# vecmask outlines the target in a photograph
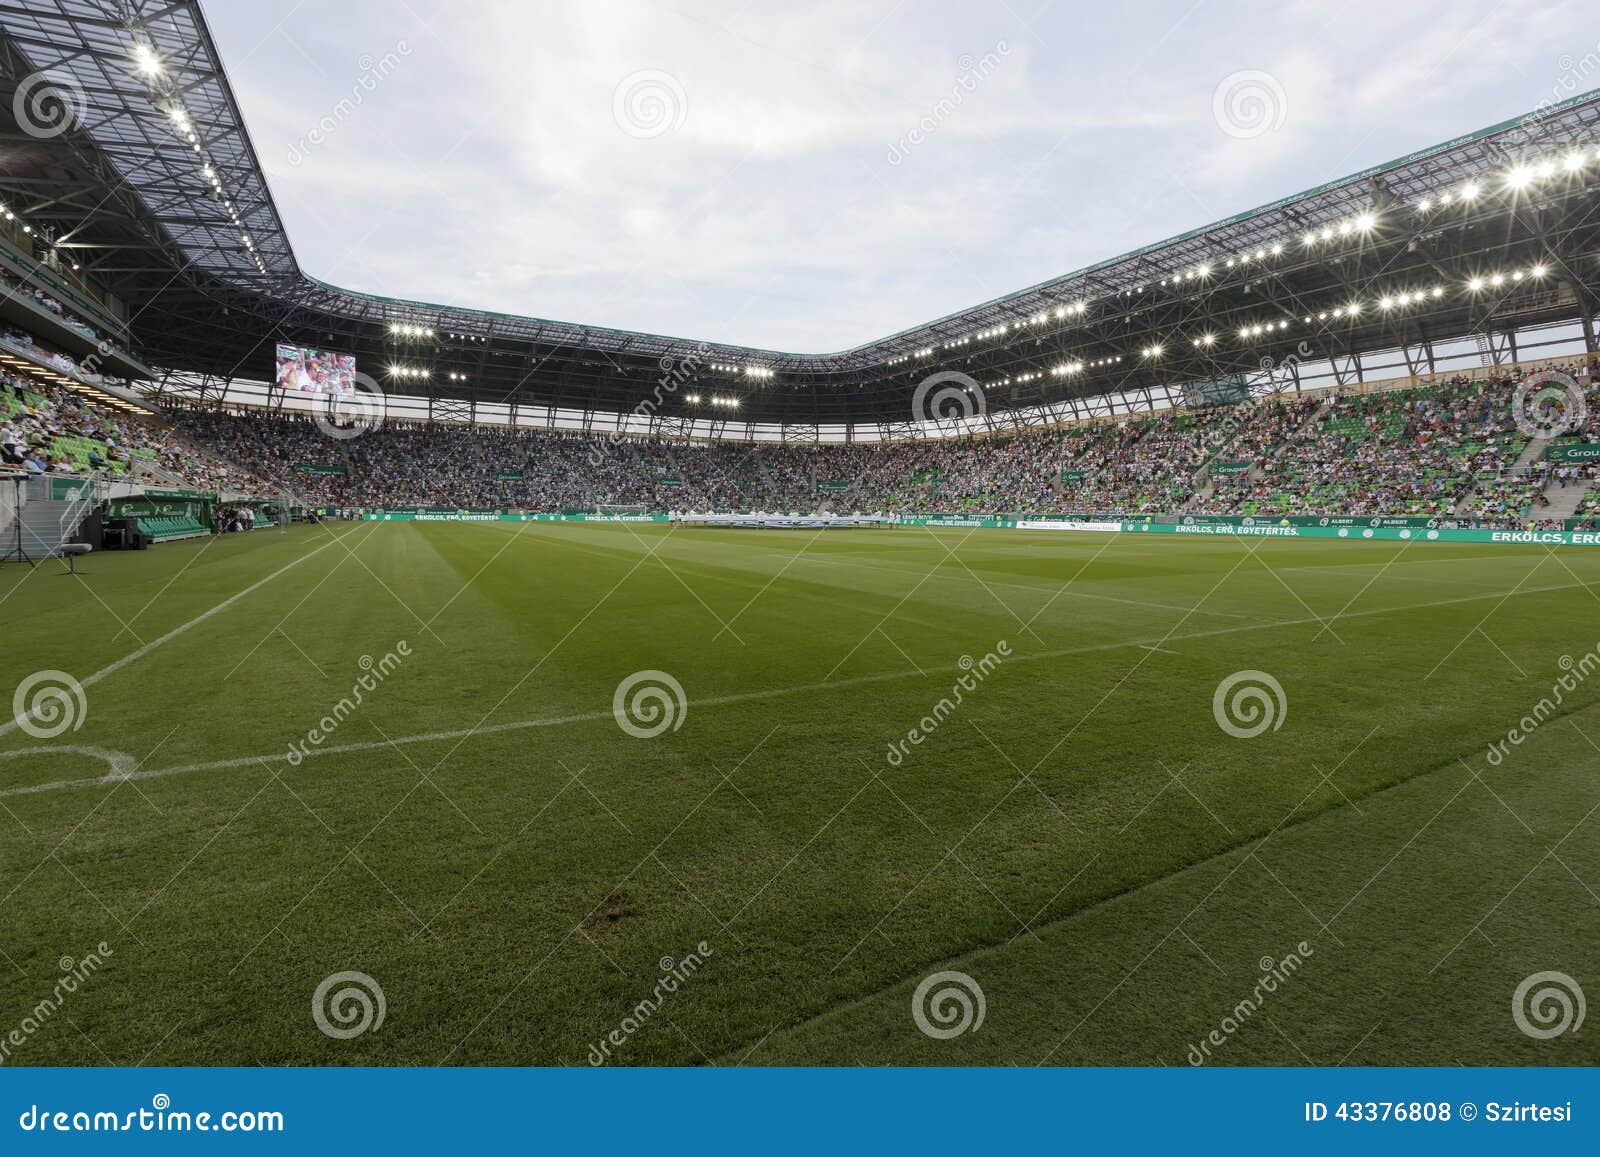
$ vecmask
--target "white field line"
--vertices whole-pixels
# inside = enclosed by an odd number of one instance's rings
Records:
[[[318,748],[303,753],[308,758],[382,749],[413,744],[462,740],[472,737],[601,721],[614,714],[609,710],[513,721],[493,725],[429,732],[377,741],[365,741]],[[288,761],[288,748],[276,752],[84,779],[57,781],[0,790],[0,798],[112,784],[125,780],[138,780]],[[1006,665],[1049,660],[1076,655],[1155,646],[1175,642],[1319,623],[1324,621],[1313,616],[1294,620],[1237,625],[1184,634],[1101,643],[1012,656]],[[953,665],[920,671],[895,671],[824,682],[746,692],[691,701],[687,707],[707,708],[787,697],[959,672],[962,668]],[[1404,613],[1417,610],[1509,598],[1508,591],[1493,592],[1344,614],[1344,620]],[[1518,590],[1518,596],[1578,589],[1589,585],[1577,582]],[[0,753],[0,763],[22,754],[39,754],[39,747]],[[76,749],[59,748],[65,754]]]
[[[86,688],[99,682],[212,617],[301,563],[338,542],[342,536],[333,538],[217,604],[206,611],[88,676],[77,681],[79,685]],[[0,736],[8,734],[20,725],[20,721],[14,718],[0,725]]]

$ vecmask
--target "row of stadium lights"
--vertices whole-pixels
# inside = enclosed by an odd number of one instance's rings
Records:
[[[1535,264],[1527,269],[1474,277],[1465,284],[1467,292],[1474,294],[1511,285],[1542,280],[1550,271],[1544,264]],[[1437,285],[1427,290],[1406,291],[1381,297],[1374,303],[1381,312],[1390,312],[1398,308],[1418,306],[1444,296],[1445,288]],[[1315,315],[1305,315],[1302,320],[1307,325],[1332,319],[1355,319],[1361,315],[1367,304],[1358,300]],[[1279,320],[1242,327],[1236,334],[1242,342],[1271,335],[1289,329],[1290,319]],[[1091,363],[1076,361],[1059,364],[1051,371],[1057,376],[1066,376],[1093,367],[1122,361],[1119,357]],[[1165,353],[1165,346],[1159,342],[1141,347],[1140,356],[1147,360],[1158,359]],[[1190,340],[1195,348],[1206,349],[1216,344],[1218,338],[1215,333],[1207,333]]]
[[[174,130],[201,159],[199,175],[222,202],[232,224],[239,230],[241,242],[247,254],[260,273],[266,274],[266,266],[239,214],[233,199],[223,188],[219,173],[204,153],[192,117],[175,89],[165,107]],[[160,56],[152,44],[136,39],[130,48],[135,72],[150,82],[158,81],[165,76],[165,68]]]
[[[1085,302],[1077,302],[1070,305],[1056,308],[1053,312],[1045,311],[1038,314],[1024,322],[1006,323],[983,330],[964,338],[945,343],[940,348],[949,350],[965,346],[973,341],[998,337],[1024,329],[1028,325],[1041,325],[1049,323],[1052,316],[1057,320],[1064,320],[1069,317],[1083,315],[1087,307]],[[922,351],[918,356],[928,356],[932,350]]]
[[[1532,164],[1519,164],[1507,171],[1501,178],[1505,188],[1514,192],[1523,190],[1538,182],[1550,180],[1562,172],[1573,174],[1581,172],[1591,160],[1582,150],[1574,150],[1562,155],[1559,164],[1549,159]],[[1468,182],[1457,191],[1448,191],[1435,198],[1424,197],[1415,204],[1419,213],[1429,213],[1435,206],[1448,207],[1457,201],[1472,203],[1481,193],[1481,186],[1475,182]],[[1600,164],[1600,150],[1592,158],[1594,163]]]
[[[1088,303],[1081,301],[1071,305],[1040,313],[1026,320],[989,327],[964,338],[945,343],[939,348],[946,350],[961,348],[976,340],[1001,338],[1024,329],[1029,325],[1044,325],[1053,317],[1058,320],[1084,315]],[[1318,239],[1331,240],[1335,235],[1343,237],[1369,233],[1376,223],[1376,215],[1365,213],[1335,226],[1326,227],[1319,233],[1307,233],[1306,245],[1315,245]],[[1251,261],[1264,262],[1270,256],[1281,256],[1285,251],[1284,243],[1276,242],[1251,252],[1246,251],[1225,260],[1225,268],[1248,265]],[[1210,263],[1201,263],[1188,270],[1159,280],[1158,284],[1163,287],[1209,278],[1214,270]],[[911,355],[888,359],[886,365],[896,365],[917,358],[931,357],[935,351],[929,346]],[[1121,292],[1118,296],[1126,298],[1142,292],[1149,286],[1142,284]],[[1055,373],[1077,372],[1058,366]],[[1083,363],[1071,363],[1082,369]]]
[[[405,379],[431,380],[432,372],[431,368],[425,367],[410,366],[401,364],[391,364],[388,368],[388,372],[391,377]],[[464,383],[469,380],[465,373],[450,371],[447,375],[448,380],[455,383]]]
[[[1022,330],[1029,325],[1038,326],[1046,324],[1053,318],[1058,321],[1081,316],[1087,311],[1087,302],[1080,301],[1048,311],[1043,311],[1024,321],[1005,323],[984,329],[963,338],[944,343],[939,348],[946,351],[968,346],[974,341],[1000,337]],[[927,347],[912,354],[887,359],[886,365],[898,365],[912,360],[933,357],[934,347]]]
[[[1551,160],[1514,166],[1499,178],[1506,191],[1522,191],[1540,181],[1547,181],[1562,173],[1580,173],[1591,160],[1581,149],[1565,153],[1559,164]],[[1378,224],[1378,214],[1369,211],[1303,234],[1301,241],[1306,250],[1342,239],[1366,237]],[[1467,181],[1455,190],[1416,201],[1415,211],[1426,214],[1438,207],[1474,203],[1485,191],[1479,181]],[[976,340],[1001,338],[1032,325],[1046,324],[1052,314],[1043,312],[1025,321],[993,326],[940,346],[945,350],[961,348]],[[1278,241],[1228,257],[1221,263],[1227,270],[1284,255],[1286,242]],[[1547,275],[1545,267],[1537,264],[1525,272],[1476,277],[1467,282],[1471,292]],[[1215,270],[1211,263],[1199,263],[1188,270],[1159,279],[1158,286],[1176,286],[1209,278]],[[1430,295],[1421,291],[1382,298],[1377,304],[1385,311],[1442,296],[1444,290],[1435,286]],[[1256,337],[1287,328],[1287,321],[1250,327],[1240,332],[1241,338]],[[1318,320],[1359,315],[1362,306],[1358,302],[1316,315]],[[933,356],[933,346],[887,360],[886,365],[896,365]],[[1081,372],[1098,364],[1075,361],[1056,366],[1051,372],[1058,376]],[[1056,309],[1053,316],[1059,320],[1084,314],[1086,302]],[[1152,343],[1139,351],[1146,359],[1160,357],[1164,347]],[[1140,284],[1119,294],[1125,298],[1144,292],[1150,285]],[[1214,334],[1193,340],[1197,348],[1215,344]],[[1591,158],[1600,165],[1600,150]],[[1022,379],[1007,378],[1000,385]]]
[[[733,374],[741,374],[759,380],[771,379],[774,375],[774,371],[767,367],[748,365],[742,367],[736,364],[712,362],[708,367],[714,371]]]
[[[437,332],[431,328],[413,324],[391,322],[388,327],[391,336],[418,339],[433,339]],[[431,380],[431,368],[413,367],[396,364],[389,367],[390,375],[394,377]],[[473,342],[487,342],[487,337],[449,332],[444,336],[453,340]],[[451,383],[466,383],[469,379],[465,373],[451,371],[445,376]]]
[[[1487,288],[1499,289],[1511,284],[1540,280],[1550,272],[1544,264],[1536,264],[1527,269],[1475,277],[1465,284],[1469,293],[1478,293]],[[1376,303],[1379,310],[1389,312],[1395,309],[1421,305],[1428,301],[1443,298],[1444,287],[1435,286],[1430,290],[1405,291],[1380,298]],[[1121,363],[1122,356],[1111,356],[1090,361],[1076,360],[1058,364],[1050,371],[1053,376],[1062,377]],[[1302,318],[1305,324],[1343,318],[1356,319],[1365,308],[1364,303],[1358,301]],[[1270,336],[1289,328],[1289,319],[1280,320],[1243,327],[1237,333],[1241,341]],[[1165,353],[1165,345],[1152,343],[1141,348],[1140,356],[1147,360],[1158,359]],[[1193,339],[1191,343],[1196,349],[1211,348],[1218,340],[1216,333],[1207,333]],[[1025,374],[1001,379],[998,385],[1028,382],[1041,375]]]
[[[387,329],[391,336],[416,339],[433,339],[439,335],[433,328],[407,323],[390,322]],[[449,340],[478,343],[487,343],[488,337],[481,335],[474,335],[455,332],[447,332],[443,335]]]
[[[1318,230],[1307,231],[1302,238],[1303,247],[1311,248],[1340,239],[1367,236],[1377,226],[1378,216],[1372,212],[1364,212],[1335,224],[1327,225]],[[1271,257],[1280,257],[1287,251],[1286,242],[1279,241],[1257,247],[1254,251],[1245,250],[1222,261],[1223,269],[1243,268],[1253,263],[1264,263]],[[1177,286],[1210,278],[1215,270],[1215,264],[1203,261],[1187,270],[1159,279],[1158,287]],[[1145,283],[1121,292],[1120,297],[1131,297],[1143,292],[1151,286]]]
[[[1063,376],[1083,372],[1087,369],[1108,367],[1122,362],[1122,356],[1116,355],[1088,361],[1079,360],[1060,364],[1053,368],[1051,372],[1054,376]]]
[[[719,408],[736,409],[741,405],[740,399],[734,397],[718,396],[704,397],[697,393],[692,393],[685,396],[685,401],[692,405],[699,405],[703,403]]]
[[[1591,160],[1582,150],[1565,153],[1559,165],[1551,160],[1515,166],[1500,177],[1504,189],[1515,192],[1526,189],[1537,182],[1552,179],[1560,173],[1574,174],[1582,171]],[[1364,212],[1341,222],[1305,232],[1301,239],[1302,247],[1309,249],[1341,239],[1366,236],[1377,226],[1378,218],[1374,212]],[[1444,192],[1436,197],[1423,197],[1415,203],[1415,211],[1426,214],[1439,207],[1475,203],[1485,189],[1479,181],[1467,181],[1457,189]],[[1282,256],[1287,248],[1281,241],[1227,258],[1223,263],[1225,268],[1243,267],[1253,261],[1262,263],[1270,256]],[[1214,272],[1211,263],[1201,263],[1188,270],[1159,280],[1159,286],[1177,285],[1207,278]],[[1121,293],[1125,297],[1145,291],[1147,285],[1142,284]],[[1600,150],[1592,157],[1595,163],[1600,164]]]

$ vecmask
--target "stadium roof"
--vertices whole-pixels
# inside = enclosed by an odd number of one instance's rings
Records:
[[[127,304],[134,352],[152,365],[216,380],[269,380],[275,341],[353,352],[385,389],[440,398],[442,415],[469,418],[482,403],[603,414],[648,407],[650,428],[670,433],[757,422],[803,434],[830,423],[876,424],[885,432],[914,432],[927,413],[929,375],[944,374],[945,401],[964,412],[974,390],[990,424],[1103,413],[1110,397],[1178,400],[1183,384],[1244,377],[1279,384],[1309,358],[1354,365],[1365,351],[1398,349],[1427,369],[1434,344],[1581,321],[1589,331],[1597,277],[1600,94],[1584,94],[850,350],[821,354],[788,353],[382,297],[323,284],[300,269],[198,2],[34,0],[0,8],[0,122],[12,147],[0,172],[0,193],[44,244]]]

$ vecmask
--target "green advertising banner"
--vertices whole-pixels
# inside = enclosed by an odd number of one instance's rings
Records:
[[[519,481],[524,478],[524,474],[519,471],[500,471],[495,473],[494,479],[504,481]]]
[[[291,468],[297,472],[315,474],[338,475],[348,475],[348,467],[341,465],[321,465],[309,463],[297,463]]]
[[[1078,481],[1088,476],[1089,472],[1085,470],[1063,470],[1060,474],[1061,481]]]
[[[1216,462],[1211,465],[1209,472],[1214,475],[1232,475],[1248,473],[1254,464],[1249,461],[1228,461],[1226,462]]]
[[[845,482],[830,482],[818,482],[817,487],[819,490],[840,491],[847,489],[849,484]]]
[[[1564,445],[1555,445],[1548,448],[1546,458],[1550,460],[1565,461],[1591,461],[1600,460],[1600,443],[1569,443]]]
[[[933,516],[904,516],[899,519],[900,525],[925,526],[943,526],[992,528],[1010,526],[1008,521],[988,516],[931,515]]]
[[[1508,545],[1563,545],[1600,547],[1600,530],[1521,530],[1447,529],[1425,525],[1392,525],[1403,519],[1341,518],[1260,519],[1220,518],[1160,522],[1151,520],[1136,521],[1060,516],[1015,519],[987,516],[930,515],[901,517],[896,521],[904,526],[983,528],[1054,532],[1147,533],[1249,537],[1273,537],[1355,541],[1484,543]],[[517,513],[491,511],[379,510],[363,514],[366,521],[503,521],[667,523],[665,514]]]
[[[1190,516],[1147,516],[1136,520],[1142,522],[1156,522],[1174,525],[1253,526],[1275,525],[1313,527],[1382,527],[1423,529],[1434,528],[1447,519],[1436,517],[1372,516],[1268,516],[1214,516],[1194,515]]]
[[[1124,522],[1122,532],[1215,535],[1254,537],[1280,537],[1390,541],[1410,541],[1550,545],[1600,546],[1600,531],[1556,531],[1449,529],[1418,529],[1406,527],[1258,525],[1246,526],[1216,524],[1196,525]]]
[[[1436,529],[1442,521],[1451,521],[1447,518],[1416,516],[1411,517],[1389,516],[1296,516],[1289,519],[1290,525],[1311,526],[1392,528]]]

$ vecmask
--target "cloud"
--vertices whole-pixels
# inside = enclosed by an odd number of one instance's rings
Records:
[[[207,11],[303,268],[332,282],[397,296],[810,353],[855,346],[1522,111],[1549,95],[1561,55],[1583,56],[1596,38],[1576,3],[1307,3],[1275,8],[1159,2],[1132,10],[1046,10],[1026,23],[1004,5],[853,3],[665,6],[615,2],[520,5],[332,0],[300,7],[234,5]],[[1217,82],[1237,69],[1262,69],[1280,80],[1287,104],[1280,128],[1246,140],[1225,134],[1212,116]],[[310,148],[304,138],[360,85],[362,59],[380,59],[405,44],[399,64]],[[618,120],[618,91],[627,77],[670,77],[650,89],[667,127]]]

